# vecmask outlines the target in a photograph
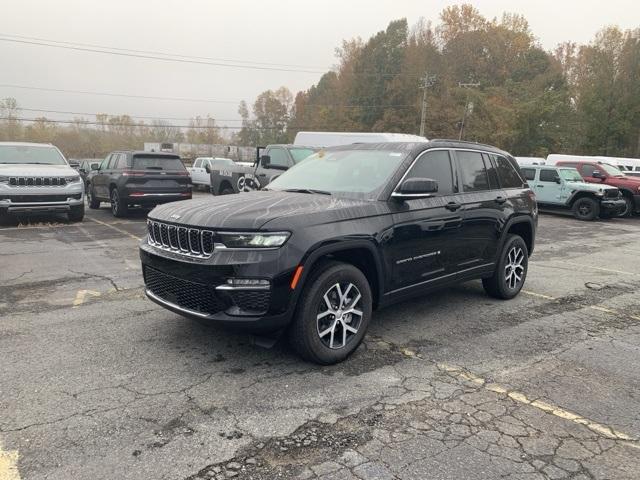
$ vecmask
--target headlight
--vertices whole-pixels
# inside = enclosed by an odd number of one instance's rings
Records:
[[[595,195],[599,196],[603,196],[604,194],[603,190],[601,188],[599,191],[595,192]]]
[[[81,181],[81,177],[78,175],[75,176],[67,177],[66,176],[65,180],[67,184],[79,183]]]
[[[261,233],[220,233],[219,235],[222,242],[227,248],[269,248],[280,247],[286,242],[290,235],[290,232],[276,232],[270,233],[265,232]]]

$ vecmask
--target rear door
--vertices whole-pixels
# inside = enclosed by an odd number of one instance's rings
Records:
[[[455,149],[455,153],[457,169],[462,192],[459,196],[463,209],[462,241],[463,247],[456,250],[455,263],[457,271],[465,271],[485,267],[494,262],[497,252],[498,241],[504,216],[504,211],[507,207],[507,196],[503,189],[497,184],[495,168],[492,164],[488,155],[478,151]]]
[[[190,191],[190,177],[179,156],[151,154],[138,154],[133,156],[130,171],[124,173],[127,178],[125,183],[130,195],[133,193],[144,194],[178,194],[185,193]]]
[[[97,197],[103,199],[109,199],[108,185],[108,181],[110,173],[110,165],[111,159],[115,157],[115,154],[110,154],[103,160],[98,171],[97,170],[94,176],[93,175],[92,182],[94,187],[94,191]]]
[[[461,205],[455,201],[459,186],[455,183],[454,166],[449,149],[427,150],[418,156],[404,178],[428,178],[438,181],[438,192],[428,198],[390,202],[394,221],[392,238],[386,249],[386,262],[392,274],[390,281],[391,290],[398,293],[405,291],[410,294],[413,286],[417,288],[429,284],[450,273],[455,266],[455,252],[459,246],[462,217]]]

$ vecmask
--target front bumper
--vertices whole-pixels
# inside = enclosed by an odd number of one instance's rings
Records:
[[[292,318],[294,305],[293,296],[289,285],[293,269],[273,276],[273,268],[278,262],[276,249],[266,252],[246,251],[216,252],[210,260],[184,259],[170,252],[159,251],[143,240],[140,246],[140,253],[146,294],[150,300],[174,312],[185,316],[258,333],[273,332],[286,326]],[[226,281],[230,278],[248,278],[269,280],[269,286],[251,286],[236,288],[229,286]]]
[[[600,205],[600,210],[611,214],[621,214],[626,208],[626,204],[623,198],[618,199],[605,199],[601,200]]]
[[[8,213],[67,212],[73,207],[82,205],[84,201],[84,191],[82,182],[64,187],[14,187],[2,186],[0,189],[0,209]]]

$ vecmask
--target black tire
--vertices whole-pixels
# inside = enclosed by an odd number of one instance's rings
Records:
[[[227,195],[235,193],[231,187],[224,187],[220,193],[220,195]]]
[[[634,202],[632,198],[627,195],[624,195],[623,198],[625,202],[626,206],[625,210],[617,216],[622,217],[629,217],[633,216],[634,210]]]
[[[332,261],[321,264],[313,270],[298,301],[294,320],[289,329],[289,341],[298,354],[306,360],[324,365],[337,363],[348,357],[358,346],[364,337],[372,315],[372,297],[371,288],[364,274],[355,266],[345,263]],[[325,300],[325,295],[331,303],[336,302],[341,291],[343,304],[330,309]],[[342,312],[345,302],[347,308]],[[348,312],[351,308],[354,312]],[[332,314],[336,312],[339,316]],[[340,288],[336,289],[337,284]]]
[[[67,214],[68,220],[71,222],[80,222],[83,220],[85,212],[85,207],[83,203],[82,205],[71,207],[70,211]]]
[[[525,282],[528,269],[528,251],[527,246],[523,239],[519,236],[514,234],[508,234],[505,242],[499,257],[498,263],[493,275],[482,280],[483,286],[487,294],[495,298],[502,299],[510,299],[515,297],[521,290]],[[517,279],[517,272],[520,272],[520,280]],[[519,261],[519,268],[513,265],[518,265]],[[515,273],[515,278],[511,275]]]
[[[592,221],[597,218],[599,214],[600,206],[598,202],[592,198],[588,197],[582,197],[575,201],[572,207],[572,211],[575,218],[579,220],[588,221]]]
[[[88,188],[86,190],[87,201],[90,209],[99,209],[100,207],[100,203],[101,203],[95,196],[95,192],[92,184],[89,184]]]
[[[112,214],[116,217],[123,217],[127,215],[128,211],[128,207],[126,203],[122,202],[117,188],[113,188],[110,193],[111,205]]]

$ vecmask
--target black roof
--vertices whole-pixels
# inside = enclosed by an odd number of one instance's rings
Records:
[[[110,154],[117,153],[123,153],[134,156],[143,155],[161,156],[174,157],[179,157],[179,155],[175,153],[158,151],[133,150],[115,150],[117,151],[110,152]]]
[[[508,153],[492,146],[474,142],[448,139],[435,139],[424,142],[393,142],[371,143],[354,143],[349,145],[328,147],[326,150],[343,150],[347,149],[360,150],[386,150],[405,151],[416,154],[427,149],[440,147],[443,148],[471,148],[482,151],[510,156]]]

